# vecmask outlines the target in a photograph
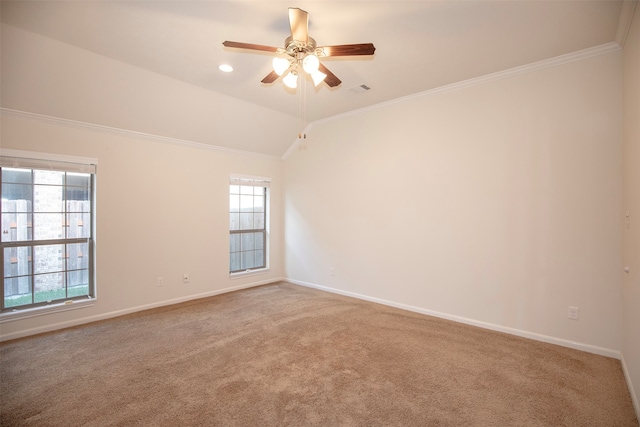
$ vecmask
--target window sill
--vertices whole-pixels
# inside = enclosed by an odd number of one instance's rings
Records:
[[[0,314],[0,323],[30,318],[43,315],[72,310],[89,307],[95,305],[95,298],[83,300],[70,300],[60,303],[52,304],[44,306],[26,309],[16,309],[12,311],[8,311]]]
[[[244,277],[252,276],[257,275],[264,274],[270,271],[270,269],[268,268],[261,268],[263,269],[259,269],[244,271],[242,272],[230,273],[230,278],[232,279],[236,279]]]

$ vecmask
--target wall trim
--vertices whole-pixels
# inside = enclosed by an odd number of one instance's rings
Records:
[[[638,0],[626,0],[623,5],[616,41],[555,57],[446,85],[347,112],[341,114],[320,119],[310,123],[303,129],[302,133],[308,133],[314,125],[327,123],[374,110],[428,96],[460,90],[465,88],[520,75],[580,60],[621,50],[627,35]],[[270,155],[218,146],[124,129],[75,120],[67,119],[3,107],[0,107],[0,113],[23,117],[83,129],[87,129],[103,133],[108,133],[194,148],[231,153],[284,161],[290,156],[303,140],[297,137],[282,156]]]
[[[16,339],[108,319],[114,318],[128,314],[199,299],[278,282],[283,281],[298,285],[336,294],[342,295],[418,313],[454,321],[465,324],[534,340],[562,346],[621,360],[623,372],[637,417],[640,419],[640,407],[623,354],[617,351],[600,347],[570,341],[549,336],[497,325],[417,307],[346,291],[302,281],[280,277],[245,284],[202,293],[110,312],[78,319],[51,324],[7,334],[0,334],[0,342]]]
[[[117,317],[124,315],[160,307],[167,306],[198,299],[205,298],[244,289],[250,288],[286,280],[283,278],[272,278],[265,280],[234,286],[212,291],[181,297],[154,303],[142,305],[91,316],[50,324],[29,329],[22,330],[7,334],[0,334],[0,342],[12,340],[38,334],[62,329]]]
[[[75,300],[66,300],[62,302],[39,307],[22,309],[23,310],[7,311],[0,314],[0,325],[4,323],[17,321],[56,313],[61,312],[80,309],[94,306],[96,302],[96,298],[87,298],[89,299]]]
[[[206,292],[138,306],[72,320],[60,322],[0,335],[0,342],[16,339],[104,320],[142,311],[181,303],[236,291],[283,281],[302,286],[380,304],[473,326],[552,344],[613,358],[621,361],[624,376],[628,386],[633,404],[637,415],[640,420],[640,406],[622,353],[618,351],[576,342],[485,322],[404,304],[329,287],[283,277],[278,277],[244,284]]]
[[[275,160],[282,160],[279,156],[265,154],[254,152],[235,149],[197,142],[162,136],[124,129],[80,121],[56,117],[30,112],[2,107],[0,107],[0,113],[30,119],[42,121],[64,126],[90,130],[95,132],[106,133],[135,138],[199,149],[223,152],[270,159]]]
[[[640,420],[640,405],[637,394],[634,389],[630,374],[628,370],[626,362],[624,358],[624,354],[622,352],[620,358],[622,366],[623,373],[630,393],[630,395],[638,420]]]
[[[619,351],[563,339],[527,331],[476,320],[409,305],[352,292],[346,291],[302,281],[290,279],[284,279],[288,282],[299,285],[371,302],[444,319],[482,328],[543,342],[557,345],[591,353],[616,359],[621,359],[621,354]]]
[[[311,123],[315,125],[327,123],[381,108],[437,94],[451,92],[471,87],[549,68],[585,59],[618,51],[623,48],[616,42],[611,42],[605,44],[570,53],[524,65],[446,85],[383,102],[366,107],[350,111],[337,115],[317,120]]]

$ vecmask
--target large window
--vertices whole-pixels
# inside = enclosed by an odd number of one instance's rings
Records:
[[[3,312],[95,297],[93,266],[93,200],[95,169],[94,165],[11,157],[2,155],[0,159],[1,189],[1,239],[2,297],[1,306]]]
[[[266,268],[268,264],[267,242],[268,230],[268,209],[269,181],[265,179],[238,177],[231,176],[230,184],[230,273],[237,273]]]

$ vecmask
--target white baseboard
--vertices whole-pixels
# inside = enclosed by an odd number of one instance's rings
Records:
[[[562,339],[517,329],[506,327],[422,308],[364,295],[297,280],[285,278],[273,278],[260,281],[173,299],[155,303],[138,306],[87,317],[80,318],[19,331],[13,333],[0,335],[0,342],[29,336],[116,317],[141,311],[180,303],[259,286],[280,281],[286,281],[294,284],[350,297],[423,314],[513,335],[562,346],[621,360],[624,375],[638,419],[640,419],[640,406],[637,395],[633,387],[629,373],[623,355],[618,351]]]
[[[630,394],[633,405],[636,413],[636,417],[640,420],[640,405],[637,394],[634,389],[632,381],[629,373],[627,367],[624,357],[624,354],[621,354],[621,358],[620,358],[624,375]]]
[[[526,338],[570,348],[617,359],[621,359],[621,354],[619,351],[567,340],[527,331],[489,323],[454,315],[452,315],[418,307],[404,304],[356,293],[345,291],[311,283],[290,279],[284,279],[291,283],[321,290],[389,306],[453,321]]]
[[[116,317],[136,312],[212,296],[258,286],[279,281],[285,281],[295,284],[385,305],[483,328],[544,342],[571,348],[621,360],[621,353],[618,351],[576,342],[527,331],[516,329],[440,312],[351,292],[341,290],[302,281],[285,278],[273,278],[265,280],[177,298],[105,313],[37,327],[0,335],[0,342],[84,324]],[[637,408],[637,399],[634,394],[634,403]],[[628,374],[624,371],[629,383]]]
[[[176,304],[184,302],[213,296],[243,289],[254,287],[285,280],[284,278],[274,278],[207,292],[198,294],[190,295],[173,299],[124,309],[96,315],[41,326],[29,329],[22,330],[7,334],[0,334],[0,342],[21,338],[41,333],[49,332],[61,329],[107,319],[113,318],[132,313],[155,308]]]

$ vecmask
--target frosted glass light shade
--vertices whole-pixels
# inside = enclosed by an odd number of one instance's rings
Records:
[[[318,70],[319,64],[319,60],[316,55],[311,54],[307,54],[303,60],[303,68],[306,73],[311,74]]]
[[[275,57],[272,62],[273,68],[276,73],[280,76],[290,67],[290,63],[287,59],[279,57]]]
[[[297,87],[297,83],[298,75],[293,73],[294,72],[289,72],[283,79],[284,84],[288,87],[294,89]]]
[[[326,77],[327,75],[317,70],[315,72],[311,73],[311,76],[313,80],[314,84],[314,86],[316,86],[322,82]]]

